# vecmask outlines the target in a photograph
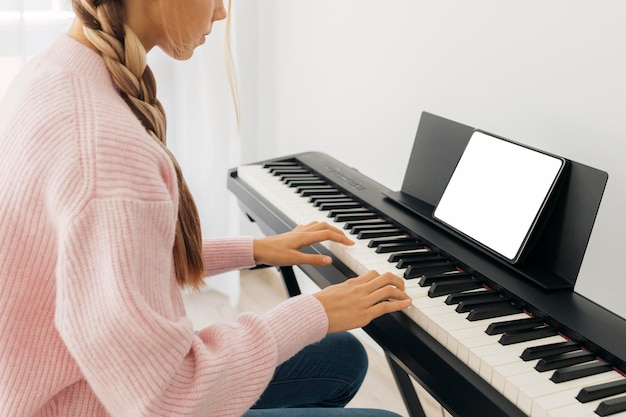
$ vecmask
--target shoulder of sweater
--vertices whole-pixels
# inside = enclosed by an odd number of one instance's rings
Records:
[[[83,183],[71,188],[84,190],[83,198],[125,198],[152,201],[168,200],[172,201],[177,198],[176,175],[169,157],[147,132],[114,87],[104,63],[96,56],[85,56],[87,62],[81,62],[82,72],[77,72],[73,66],[54,60],[47,62],[41,59],[31,65],[23,93],[23,105],[20,114],[24,122],[38,132],[30,135],[34,147],[40,147],[44,142],[55,149],[48,159],[58,180]]]

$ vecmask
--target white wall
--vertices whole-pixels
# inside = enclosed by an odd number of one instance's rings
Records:
[[[427,111],[516,140],[609,172],[610,178],[576,290],[626,317],[626,303],[622,302],[626,281],[622,271],[625,200],[621,195],[626,188],[625,146],[626,130],[626,2],[619,0],[534,0],[516,1],[494,0],[376,0],[235,0],[235,12],[243,104],[242,142],[244,163],[309,150],[324,151],[394,190],[400,189],[421,111]]]

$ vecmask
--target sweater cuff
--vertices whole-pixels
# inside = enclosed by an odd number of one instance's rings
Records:
[[[288,299],[263,315],[263,319],[267,323],[275,338],[277,349],[277,365],[281,364],[307,345],[318,342],[328,334],[328,318],[322,305],[313,295],[305,294]]]
[[[243,236],[239,237],[228,237],[203,240],[203,254],[206,271],[207,276],[217,275],[217,274],[238,269],[249,268],[255,266],[253,250],[253,236]]]

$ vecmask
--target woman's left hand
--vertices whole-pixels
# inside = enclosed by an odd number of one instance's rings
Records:
[[[266,237],[254,240],[253,253],[257,265],[261,264],[275,266],[288,266],[302,264],[308,264],[322,266],[332,264],[332,259],[328,256],[317,254],[307,254],[300,251],[300,249],[322,241],[332,241],[347,245],[352,245],[355,243],[347,237],[341,230],[324,222],[314,222],[304,225],[299,225],[292,231],[276,235]]]

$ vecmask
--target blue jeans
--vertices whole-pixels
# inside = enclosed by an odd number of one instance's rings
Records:
[[[368,364],[366,352],[358,340],[350,333],[330,334],[318,343],[306,347],[293,357],[278,367],[269,385],[252,409],[247,412],[243,417],[398,417],[397,414],[386,411],[370,409],[343,408],[354,396],[362,383],[366,373]]]

